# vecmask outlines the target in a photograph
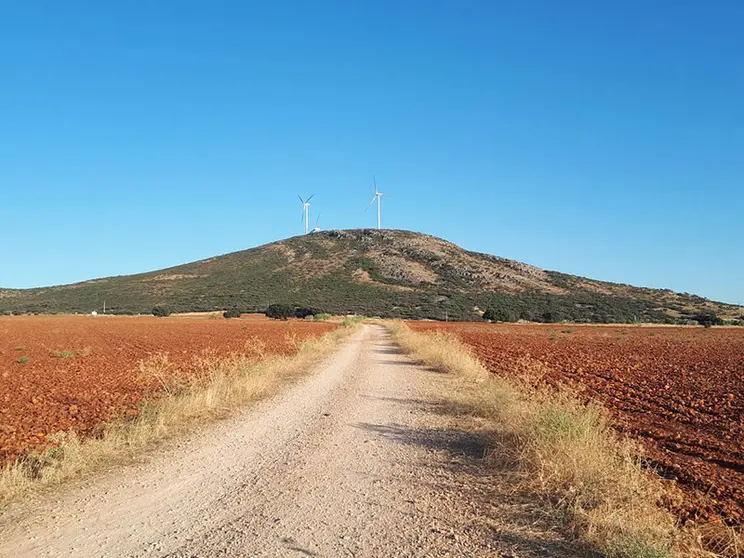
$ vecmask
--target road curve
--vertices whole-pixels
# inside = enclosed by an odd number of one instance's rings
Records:
[[[484,448],[478,437],[451,427],[451,419],[439,408],[437,393],[449,379],[410,362],[392,343],[384,327],[373,325],[364,327],[316,371],[277,396],[259,403],[230,420],[212,425],[155,453],[147,461],[96,477],[28,510],[10,510],[0,521],[0,556],[159,556],[182,557],[209,556],[325,556],[329,557],[438,556],[497,556],[494,532],[463,471],[482,458]]]

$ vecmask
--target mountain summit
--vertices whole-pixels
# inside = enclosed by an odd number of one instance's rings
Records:
[[[0,289],[0,312],[80,312],[101,311],[104,299],[109,313],[148,313],[158,304],[175,312],[220,310],[234,307],[242,311],[263,311],[269,304],[281,302],[317,308],[332,313],[354,312],[387,317],[477,320],[485,308],[497,308],[510,318],[540,321],[643,322],[680,322],[700,313],[714,313],[723,318],[737,319],[744,311],[740,306],[714,302],[697,296],[593,280],[551,271],[495,256],[468,251],[442,239],[411,231],[365,229],[324,231],[296,237],[245,250],[153,272],[104,278],[68,285],[30,289]]]

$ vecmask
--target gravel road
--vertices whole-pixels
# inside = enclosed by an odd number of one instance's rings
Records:
[[[526,538],[494,524],[495,504],[489,501],[483,478],[484,442],[476,435],[453,427],[453,417],[442,410],[440,394],[453,379],[413,364],[392,344],[384,327],[368,324],[316,371],[278,395],[258,404],[231,419],[206,427],[189,437],[167,445],[143,462],[98,476],[33,506],[23,505],[5,512],[0,521],[0,556],[79,556],[171,556],[361,557],[516,556],[545,555],[546,547],[534,533]],[[565,553],[554,547],[551,556]]]

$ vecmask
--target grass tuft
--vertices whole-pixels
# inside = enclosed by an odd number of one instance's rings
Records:
[[[347,315],[343,320],[340,325],[344,327],[354,326],[362,322],[367,319],[365,315]]]

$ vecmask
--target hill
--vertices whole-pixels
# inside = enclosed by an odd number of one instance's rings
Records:
[[[0,289],[0,313],[100,312],[104,299],[110,313],[148,313],[158,304],[175,312],[209,311],[236,307],[242,311],[263,311],[270,303],[283,302],[312,307],[335,313],[353,312],[387,317],[479,320],[483,309],[496,308],[512,317],[537,321],[644,322],[680,323],[701,312],[712,312],[730,321],[744,316],[744,307],[714,302],[698,296],[599,281],[540,269],[523,263],[463,249],[442,239],[408,231],[364,229],[320,232],[149,273],[103,278],[67,285],[30,289]]]

